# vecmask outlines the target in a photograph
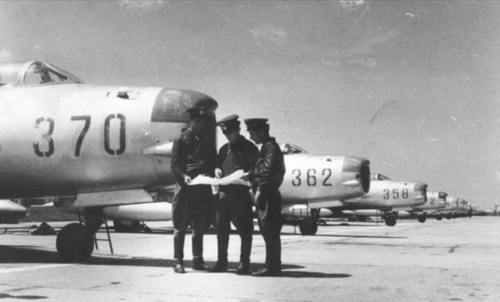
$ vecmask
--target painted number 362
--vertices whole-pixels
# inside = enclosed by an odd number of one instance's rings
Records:
[[[302,170],[298,169],[294,169],[292,172],[295,178],[291,181],[293,186],[301,186],[304,180],[307,186],[313,186],[320,185],[328,187],[333,185],[329,180],[332,174],[332,170],[328,168],[324,168],[320,173],[315,169],[308,169],[302,176]]]

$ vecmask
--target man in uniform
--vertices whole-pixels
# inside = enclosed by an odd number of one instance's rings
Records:
[[[252,199],[248,186],[242,185],[228,185],[219,187],[219,200],[217,206],[217,211],[218,215],[217,222],[218,256],[218,260],[215,266],[213,267],[212,272],[223,272],[227,271],[228,265],[228,248],[230,227],[231,221],[235,226],[241,239],[240,263],[237,269],[237,274],[246,275],[250,273],[249,267],[252,242],[253,222]],[[238,170],[243,170],[247,173],[254,168],[259,152],[257,147],[252,143],[240,135],[240,121],[238,121],[238,115],[232,115],[223,119],[217,123],[221,128],[228,141],[229,142],[221,147],[217,159],[216,177],[225,177],[233,173]]]
[[[184,242],[187,228],[192,222],[192,248],[193,258],[192,269],[197,270],[206,270],[210,269],[203,259],[203,238],[209,204],[212,197],[212,190],[210,185],[187,185],[198,175],[214,176],[216,157],[215,129],[216,125],[215,114],[210,107],[197,105],[187,110],[191,119],[189,128],[183,131],[179,138],[174,140],[171,164],[172,171],[176,178],[177,182],[172,202],[174,234],[174,273],[185,273],[183,258],[184,258]]]
[[[249,178],[251,182],[257,209],[260,229],[266,245],[266,262],[264,268],[252,274],[254,276],[281,276],[281,245],[280,234],[283,223],[281,213],[282,208],[281,201],[281,196],[279,189],[283,181],[285,170],[284,156],[274,138],[269,136],[269,125],[267,119],[246,119],[245,122],[251,138],[256,144],[262,144],[258,159],[255,168],[249,172]]]

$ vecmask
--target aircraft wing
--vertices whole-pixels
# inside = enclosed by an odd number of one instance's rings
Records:
[[[131,190],[115,191],[108,192],[84,193],[78,194],[77,198],[74,205],[76,207],[87,207],[121,205],[153,202],[153,199],[149,193],[142,189],[135,189]]]

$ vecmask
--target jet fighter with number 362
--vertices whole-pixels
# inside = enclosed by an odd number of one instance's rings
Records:
[[[312,155],[294,144],[282,144],[281,147],[284,154],[286,169],[283,183],[280,189],[283,201],[282,213],[285,219],[292,219],[299,224],[301,233],[305,235],[314,235],[317,230],[317,223],[319,218],[324,212],[329,213],[325,208],[340,205],[342,200],[361,196],[369,191],[370,181],[369,161],[364,158],[344,156]],[[115,231],[132,231],[140,229],[140,221],[170,220],[172,216],[170,206],[167,202],[156,202],[130,205],[115,205],[106,207],[102,210],[106,217],[114,219]],[[72,207],[63,207],[57,205],[61,210],[75,213],[76,209]]]
[[[291,218],[298,221],[301,233],[305,235],[314,235],[317,231],[317,223],[323,210],[334,207],[343,206],[345,200],[360,197],[370,192],[370,162],[366,159],[354,156],[341,156],[319,155],[310,154],[300,147],[290,144],[281,145],[285,160],[286,172],[280,190],[283,206],[282,213],[285,218]]]

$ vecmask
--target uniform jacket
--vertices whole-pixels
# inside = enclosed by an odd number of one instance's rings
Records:
[[[248,172],[255,167],[256,162],[259,155],[259,151],[257,147],[251,142],[242,136],[240,136],[236,141],[232,143],[228,143],[224,145],[220,148],[219,153],[217,157],[217,168],[222,169],[222,177],[228,176],[233,173],[237,170],[243,170],[246,172]]]
[[[199,175],[204,174],[208,176],[214,177],[214,173],[217,153],[216,155],[215,139],[206,135],[197,136],[189,128],[182,133],[178,139],[174,140],[173,145],[173,152],[171,160],[171,169],[179,184],[184,184],[184,175],[187,175],[193,178]]]
[[[264,142],[262,147],[259,153],[259,157],[255,167],[250,173],[250,178],[254,185],[259,187],[261,192],[269,189],[278,189],[282,183],[286,169],[285,168],[284,157],[279,146],[276,142],[274,138],[270,138]]]

